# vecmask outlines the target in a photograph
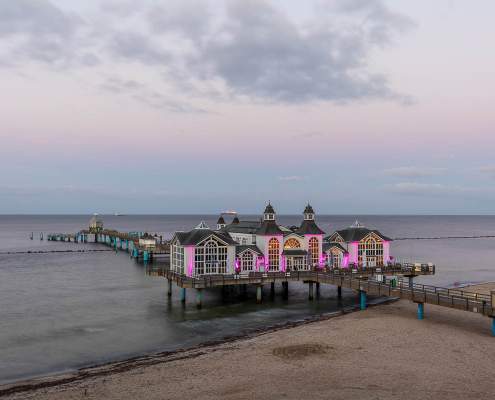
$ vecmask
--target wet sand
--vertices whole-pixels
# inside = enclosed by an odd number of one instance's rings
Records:
[[[491,320],[480,315],[428,305],[425,306],[426,320],[416,320],[416,304],[401,301],[318,322],[258,335],[254,337],[159,357],[141,367],[139,361],[102,367],[103,374],[47,388],[7,395],[8,399],[179,399],[250,399],[254,398],[291,399],[464,399],[468,398],[495,399],[495,338],[491,336]]]

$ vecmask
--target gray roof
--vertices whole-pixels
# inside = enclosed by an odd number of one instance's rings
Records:
[[[285,233],[283,232],[291,231],[286,228],[280,227],[279,226],[275,221],[264,221],[256,233],[260,235],[281,235]]]
[[[220,240],[230,245],[236,245],[237,243],[231,238],[229,234],[221,231],[213,231],[209,229],[194,229],[188,232],[176,232],[175,235],[181,245],[196,245],[198,244],[210,236],[214,236]]]
[[[236,246],[236,255],[237,255],[249,249],[258,254],[261,255],[262,253],[259,248],[255,245],[240,245]]]
[[[383,240],[388,241],[392,241],[392,239],[382,234],[377,230],[372,230],[361,226],[359,227],[350,227],[346,229],[338,230],[331,235],[326,238],[331,239],[337,234],[347,243],[351,242],[360,241],[369,234],[373,233],[380,237]]]
[[[217,224],[221,224],[224,225],[225,223],[225,221],[222,215],[221,215],[218,220],[217,223]]]
[[[342,252],[347,253],[347,251],[340,243],[334,242],[323,242],[322,248],[323,252],[326,252],[335,247],[342,251]]]
[[[231,224],[228,225],[223,228],[222,227],[222,231],[232,233],[256,234],[259,229],[261,225],[261,221],[239,221],[239,223]]]
[[[297,231],[297,233],[302,235],[307,234],[325,234],[325,232],[320,229],[313,220],[304,220],[301,224],[300,228]]]

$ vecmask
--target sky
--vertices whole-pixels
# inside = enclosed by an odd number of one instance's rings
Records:
[[[488,0],[307,0],[77,0],[0,0],[0,213],[217,213],[228,208],[243,213],[261,213],[269,199],[278,213],[301,213],[308,201],[319,214],[495,214],[495,54],[493,50],[495,2]]]

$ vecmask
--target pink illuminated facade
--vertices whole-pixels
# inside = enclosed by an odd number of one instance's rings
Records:
[[[325,238],[324,233],[317,225],[312,207],[308,204],[303,213],[303,220],[300,226],[286,227],[278,224],[273,206],[269,203],[266,207],[261,220],[253,221],[240,221],[236,216],[230,224],[225,223],[223,216],[219,218],[216,230],[211,230],[203,222],[190,232],[176,232],[171,243],[171,270],[192,277],[208,275],[239,274],[301,271],[316,270],[326,268],[347,268],[355,266],[366,267],[385,265],[391,261],[390,250],[390,239],[375,230],[368,229],[361,225],[356,224],[347,229],[337,231]]]

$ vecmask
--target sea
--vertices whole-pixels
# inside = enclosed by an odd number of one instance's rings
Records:
[[[144,268],[123,252],[98,252],[27,254],[5,254],[11,252],[54,250],[94,249],[102,245],[52,242],[46,241],[46,233],[74,233],[88,226],[89,215],[24,215],[20,216],[0,216],[0,384],[74,370],[84,367],[164,351],[171,351],[288,322],[317,316],[356,304],[358,296],[350,290],[344,291],[342,303],[337,302],[335,288],[323,285],[320,299],[311,303],[307,299],[307,287],[303,284],[291,283],[289,299],[284,301],[279,293],[271,298],[265,291],[263,304],[257,305],[252,292],[246,300],[235,296],[224,297],[217,289],[206,290],[202,310],[195,309],[193,292],[188,293],[186,306],[180,304],[177,288],[170,300],[166,294],[166,279],[146,275]],[[418,278],[418,282],[447,287],[495,280],[495,238],[475,239],[414,240],[393,241],[390,253],[402,261],[436,263],[436,275]],[[355,220],[392,238],[419,237],[484,236],[495,235],[495,216],[345,216],[319,215],[317,224],[328,233],[350,226]],[[102,217],[106,227],[124,231],[140,231],[159,234],[169,239],[175,231],[192,229],[202,221],[215,228],[217,215],[110,215]],[[300,224],[302,217],[298,215],[278,215],[278,222],[287,226]],[[259,216],[242,216],[242,219],[255,219]],[[42,232],[45,240],[39,240]]]

